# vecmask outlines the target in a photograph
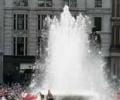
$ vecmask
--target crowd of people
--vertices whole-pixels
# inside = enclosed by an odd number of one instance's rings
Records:
[[[22,95],[20,95],[23,91],[24,93],[24,89],[25,90],[23,86],[18,83],[12,83],[10,87],[10,85],[2,84],[0,86],[0,100],[20,100],[20,96]]]
[[[26,91],[25,87],[19,83],[12,83],[11,85],[1,84],[0,87],[0,100],[38,100],[37,97],[27,92]],[[39,94],[40,100],[54,100],[53,97],[53,96],[50,90],[48,90],[48,92],[47,96],[45,96],[42,94],[41,93]]]

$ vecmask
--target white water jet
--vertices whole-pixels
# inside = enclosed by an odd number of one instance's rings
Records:
[[[48,45],[47,49],[48,57],[46,57],[46,64],[44,65],[47,65],[46,77],[43,84],[42,88],[46,90],[50,89],[54,95],[88,95],[93,96],[98,100],[112,100],[110,88],[105,78],[104,69],[104,64],[103,57],[99,55],[100,54],[94,52],[90,53],[88,52],[90,48],[89,49],[88,38],[88,32],[89,34],[91,28],[90,25],[90,21],[88,17],[84,16],[81,14],[75,19],[71,14],[68,7],[66,5],[60,17],[60,19],[54,18],[50,23],[48,34]]]

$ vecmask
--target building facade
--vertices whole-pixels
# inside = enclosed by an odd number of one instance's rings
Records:
[[[4,9],[3,11],[4,7],[4,0],[0,0],[0,24],[1,22],[0,27],[0,83],[4,82],[3,81],[3,43],[4,41],[3,34],[4,26],[3,28],[4,24]]]
[[[111,64],[110,62],[111,70],[111,77],[114,82],[118,84],[115,85],[120,85],[120,1],[118,0],[112,0],[112,20],[111,18],[112,22],[112,39],[111,43],[110,56],[111,56],[110,60]]]
[[[4,42],[1,42],[2,44],[4,56],[3,63],[4,64],[3,73],[4,81],[8,80],[8,77],[16,76],[17,77],[13,79],[20,79],[20,74],[24,73],[24,69],[26,69],[30,67],[35,61],[38,55],[41,55],[40,58],[42,61],[41,57],[44,56],[44,50],[41,49],[44,47],[43,40],[41,36],[44,26],[44,20],[47,15],[51,17],[55,15],[59,16],[65,4],[67,4],[70,8],[71,13],[75,16],[79,14],[81,12],[88,15],[90,18],[92,23],[91,25],[92,27],[96,26],[97,30],[100,34],[102,38],[102,51],[104,55],[104,56],[109,57],[109,52],[108,54],[109,49],[111,32],[111,0],[3,0],[4,2],[4,10],[2,15],[4,16],[3,25],[3,36]],[[13,81],[17,81],[19,80],[15,80]]]

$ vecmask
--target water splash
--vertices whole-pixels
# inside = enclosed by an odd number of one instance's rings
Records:
[[[68,7],[66,5],[59,19],[58,20],[55,16],[54,19],[50,21],[48,35],[48,45],[47,52],[48,56],[46,58],[46,63],[45,63],[47,70],[46,68],[45,74],[46,72],[46,77],[43,79],[44,81],[41,87],[41,88],[46,90],[50,89],[53,93],[53,94],[60,95],[90,95],[95,96],[96,100],[111,100],[111,90],[105,78],[104,67],[104,63],[103,58],[99,54],[94,52],[90,53],[89,50],[90,48],[88,42],[88,34],[90,31],[90,21],[88,17],[81,14],[75,19],[71,14]]]

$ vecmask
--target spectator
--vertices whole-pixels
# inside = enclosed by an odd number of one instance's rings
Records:
[[[54,100],[53,96],[50,90],[48,90],[47,100]]]

